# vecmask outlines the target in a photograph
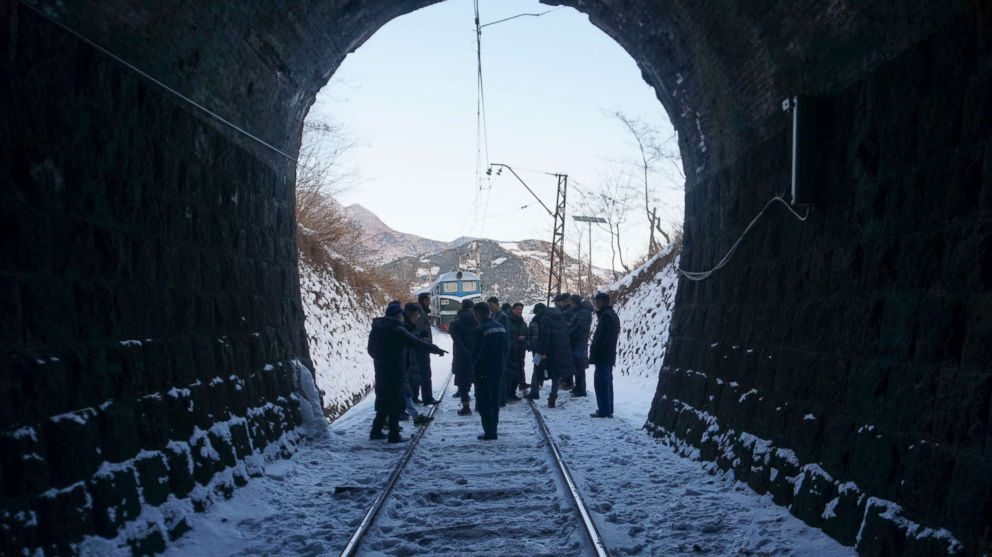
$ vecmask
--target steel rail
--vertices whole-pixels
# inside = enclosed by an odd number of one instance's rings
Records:
[[[374,522],[387,498],[395,486],[403,470],[412,456],[413,452],[430,425],[430,422],[423,427],[420,427],[412,437],[409,444],[399,462],[394,468],[387,480],[385,487],[378,495],[340,554],[343,557],[351,557],[357,555],[360,544]],[[454,373],[449,373],[442,389],[438,404],[432,406],[426,415],[432,418],[437,409],[446,397],[448,388]]]
[[[595,524],[583,501],[578,489],[556,444],[553,440],[547,425],[536,403],[532,400],[528,400],[529,404],[554,460],[570,494],[574,505],[582,521],[586,535],[596,556],[601,557],[609,557],[609,553]]]

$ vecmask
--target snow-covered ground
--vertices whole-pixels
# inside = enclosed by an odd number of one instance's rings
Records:
[[[617,377],[617,419],[607,420],[588,418],[595,407],[594,398],[576,399],[562,393],[558,409],[541,408],[600,530],[613,555],[785,555],[848,556],[854,553],[792,517],[787,511],[716,471],[711,465],[685,459],[640,429],[653,391],[635,388],[629,377]],[[484,443],[474,439],[481,430],[478,415],[459,417],[448,389],[440,409],[362,548],[368,555],[581,555],[577,518],[564,497],[526,402],[510,403],[501,414],[500,440]],[[367,440],[374,404],[370,395],[330,426],[330,435],[304,443],[291,459],[267,465],[263,476],[236,490],[233,497],[192,518],[193,530],[172,545],[166,555],[335,555],[344,546],[406,446]],[[439,392],[450,365],[450,356],[434,359],[435,383]],[[451,345],[448,336],[437,333],[436,340],[443,348]]]
[[[784,555],[837,557],[855,555],[852,548],[843,547],[710,464],[688,459],[642,430],[654,393],[665,348],[677,280],[677,257],[660,269],[650,263],[613,287],[625,290],[616,308],[621,319],[620,360],[615,373],[615,419],[593,419],[592,369],[588,370],[589,398],[574,398],[562,392],[556,409],[540,408],[612,555]],[[573,555],[585,553],[577,518],[566,496],[527,403],[511,403],[501,413],[500,440],[482,443],[475,438],[481,431],[478,415],[459,417],[452,387],[436,394],[443,403],[361,548],[364,555]],[[329,435],[305,441],[291,459],[267,464],[264,475],[192,519],[194,529],[171,546],[167,555],[335,555],[342,549],[407,446],[368,441],[375,395],[369,395],[328,427]],[[301,268],[301,280],[318,386],[325,392],[324,404],[347,404],[372,384],[372,365],[364,349],[372,310],[329,275]],[[450,366],[450,355],[433,360],[435,388],[440,392]],[[450,347],[450,338],[438,332],[434,340],[444,348]],[[414,427],[406,421],[406,436]]]
[[[854,557],[854,550],[840,545],[821,531],[809,527],[772,501],[770,496],[759,496],[748,487],[721,473],[715,465],[690,460],[680,456],[671,448],[648,435],[641,429],[654,390],[630,388],[634,382],[617,378],[615,419],[593,419],[588,417],[596,408],[594,397],[572,398],[566,393],[559,400],[557,409],[541,409],[551,432],[568,465],[611,555],[662,555],[666,556],[729,555],[784,555],[830,557]]]
[[[367,335],[373,318],[379,311],[370,299],[360,299],[349,284],[339,281],[330,271],[314,268],[301,257],[299,269],[301,293],[310,353],[314,366],[318,388],[323,392],[323,402],[326,412],[332,417],[337,417],[371,390],[374,378],[366,348]]]

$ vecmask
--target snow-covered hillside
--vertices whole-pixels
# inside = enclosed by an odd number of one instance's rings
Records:
[[[494,295],[505,301],[532,304],[544,299],[548,280],[550,243],[539,240],[525,240],[514,242],[502,242],[473,239],[453,248],[436,253],[417,257],[404,257],[382,266],[379,270],[385,275],[394,277],[407,286],[411,292],[428,286],[438,272],[447,272],[460,269],[480,272],[485,296]],[[581,273],[584,279],[588,271],[585,263],[566,255],[565,277],[572,280]],[[609,271],[594,267],[595,280],[604,284],[611,275]],[[564,286],[566,290],[577,286],[570,282]]]
[[[374,316],[378,315],[379,309],[368,294],[363,299],[346,283],[338,280],[330,269],[318,268],[300,258],[300,276],[301,294],[305,316],[305,326],[318,387],[322,391],[325,413],[332,418],[338,416],[356,403],[372,389],[374,375],[370,359],[366,351],[367,336]]]
[[[607,287],[615,301],[614,306],[621,323],[615,379],[616,398],[627,402],[617,406],[617,414],[629,413],[629,417],[644,421],[657,385],[659,373],[668,343],[669,329],[678,281],[679,252],[677,243],[665,248],[636,270]]]

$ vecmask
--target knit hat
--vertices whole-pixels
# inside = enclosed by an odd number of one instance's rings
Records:
[[[608,293],[602,292],[597,292],[594,299],[603,303],[608,304],[610,303],[610,297]]]
[[[538,303],[533,307],[532,314],[536,315],[541,313],[542,312],[547,309],[546,305],[542,303]]]
[[[557,295],[556,295],[553,300],[555,302],[560,302],[567,301],[571,298],[569,293],[561,293]]]
[[[387,307],[385,314],[386,317],[393,317],[402,313],[403,313],[403,308],[399,303],[395,304],[390,303]]]

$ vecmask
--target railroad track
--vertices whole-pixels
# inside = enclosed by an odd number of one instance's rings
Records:
[[[501,412],[500,440],[509,439],[515,450],[494,450],[495,445],[476,441],[474,433],[480,428],[476,414],[473,420],[453,419],[437,427],[450,429],[451,441],[443,429],[435,434],[442,439],[420,456],[418,464],[437,464],[423,479],[416,473],[404,473],[434,421],[417,431],[340,555],[350,557],[367,552],[379,554],[392,552],[408,554],[412,551],[444,554],[490,554],[497,548],[504,554],[550,555],[582,553],[599,557],[608,557],[608,551],[536,403],[527,400],[531,412],[507,412],[513,405]],[[431,408],[428,415],[434,416],[448,397],[449,375],[442,390],[441,403]],[[461,451],[470,458],[474,455],[480,461],[477,469],[459,462]],[[389,503],[391,512],[382,513]],[[384,515],[386,524],[377,524]]]

